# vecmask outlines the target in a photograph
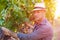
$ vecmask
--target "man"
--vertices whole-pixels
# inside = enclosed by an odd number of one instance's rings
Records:
[[[53,34],[52,26],[51,25],[45,17],[46,10],[43,3],[36,3],[34,9],[33,11],[32,9],[33,14],[31,15],[33,15],[33,19],[31,19],[35,22],[34,26],[30,25],[31,24],[26,23],[27,26],[31,26],[33,28],[33,32],[29,34],[18,33],[16,36],[21,40],[52,40]]]
[[[31,12],[33,12],[32,16],[33,14],[33,18],[32,21],[33,19],[35,23],[34,27],[34,31],[32,33],[28,34],[19,33],[18,36],[21,40],[52,40],[53,34],[52,26],[51,25],[47,20],[45,17],[46,10],[43,3],[36,3],[35,5],[35,9]],[[27,25],[29,24],[27,23],[26,23]],[[31,26],[31,25],[30,24],[30,26]]]

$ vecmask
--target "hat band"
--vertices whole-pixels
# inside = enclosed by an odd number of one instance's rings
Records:
[[[46,8],[40,7],[34,7],[34,9],[44,9]]]

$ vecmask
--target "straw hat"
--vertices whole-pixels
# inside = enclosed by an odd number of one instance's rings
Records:
[[[34,9],[31,11],[40,10],[45,10],[45,6],[44,3],[37,3],[34,5]]]

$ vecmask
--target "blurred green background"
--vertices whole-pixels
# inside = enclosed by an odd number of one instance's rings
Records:
[[[30,22],[29,17],[30,19],[31,11],[32,9],[33,11],[34,5],[35,3],[39,3],[43,1],[41,0],[0,0],[0,27],[5,27],[15,32],[20,31],[20,28],[24,25],[21,25],[25,23],[23,22],[27,22],[25,21]],[[55,9],[56,11],[55,6],[55,1],[53,0],[45,0],[42,2],[44,2],[47,10],[46,15],[47,18],[52,25],[53,23],[54,17]]]

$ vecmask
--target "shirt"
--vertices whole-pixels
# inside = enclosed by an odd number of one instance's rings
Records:
[[[28,34],[19,33],[17,34],[20,39],[21,40],[52,40],[53,34],[52,26],[51,25],[48,21],[49,20],[45,19],[38,25],[35,24],[34,31],[32,33]]]

